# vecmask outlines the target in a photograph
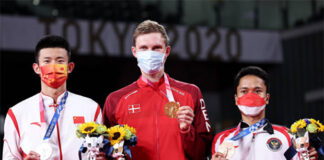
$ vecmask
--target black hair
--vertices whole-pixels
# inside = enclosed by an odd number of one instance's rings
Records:
[[[269,78],[268,73],[259,67],[255,66],[250,66],[243,68],[239,71],[234,80],[234,90],[236,94],[236,90],[240,82],[240,79],[245,76],[248,75],[253,75],[258,77],[262,79],[263,80],[267,90],[267,93],[269,93],[270,86],[270,82]]]
[[[59,36],[53,35],[49,35],[44,37],[43,37],[37,44],[35,48],[35,62],[38,63],[39,53],[41,49],[48,48],[54,48],[58,47],[59,48],[63,48],[67,51],[68,57],[68,61],[70,61],[71,57],[71,52],[69,44],[64,38]]]

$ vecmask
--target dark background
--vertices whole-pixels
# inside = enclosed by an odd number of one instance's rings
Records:
[[[254,16],[253,21],[248,25],[231,23],[225,24],[226,20],[221,18],[222,12],[219,8],[226,7],[223,1],[216,1],[214,6],[216,20],[212,25],[209,21],[189,22],[185,21],[184,8],[186,1],[182,0],[175,1],[178,12],[171,14],[165,14],[160,6],[162,2],[158,0],[151,3],[133,0],[111,1],[50,1],[40,0],[40,6],[36,7],[32,5],[33,1],[23,1],[15,0],[9,1],[1,0],[0,13],[4,15],[23,15],[52,18],[93,19],[138,23],[147,18],[166,24],[191,26],[192,25],[202,25],[216,27],[227,27],[239,29],[261,30],[270,29],[283,34],[282,42],[284,62],[280,63],[242,63],[235,61],[223,62],[210,59],[206,61],[179,60],[171,55],[166,62],[166,72],[172,77],[178,80],[193,83],[200,87],[206,102],[208,112],[214,133],[236,125],[240,119],[240,114],[234,103],[233,93],[234,95],[233,81],[235,74],[243,67],[251,65],[260,66],[270,74],[271,82],[270,91],[271,95],[270,102],[266,109],[266,116],[271,122],[289,127],[293,122],[301,118],[313,118],[324,123],[324,29],[312,31],[311,26],[317,24],[324,25],[323,7],[322,2],[313,0],[303,1],[311,6],[310,13],[306,18],[290,18],[289,7],[281,7],[279,16],[280,22],[278,26],[261,25],[264,20],[259,14],[262,8],[254,6],[257,1],[253,1],[251,9]],[[139,78],[140,74],[135,58],[123,58],[104,56],[82,56],[72,53],[72,60],[76,63],[75,70],[70,74],[67,82],[69,91],[91,98],[97,102],[102,108],[108,94],[131,83]],[[29,51],[0,50],[0,104],[1,124],[9,108],[21,101],[40,92],[40,80],[33,70],[34,54]],[[306,100],[305,95],[313,90],[318,90],[319,97],[312,100]],[[46,11],[56,8],[59,12],[54,15],[39,11],[39,7],[45,7]],[[297,36],[283,36],[293,31],[301,34]],[[303,29],[311,30],[303,35]],[[282,1],[292,4],[297,1]],[[3,137],[3,128],[1,128],[0,136]],[[247,5],[242,2],[236,5]],[[302,8],[298,11],[304,13]],[[6,40],[2,36],[0,40]],[[277,1],[267,1],[271,3]]]

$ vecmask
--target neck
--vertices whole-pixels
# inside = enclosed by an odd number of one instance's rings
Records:
[[[57,103],[56,101],[59,96],[66,91],[66,83],[65,83],[61,86],[55,89],[56,88],[52,88],[46,85],[45,83],[41,82],[41,92],[46,95],[52,98],[53,99],[55,104]]]
[[[261,113],[255,116],[249,116],[242,113],[241,112],[242,117],[242,121],[246,123],[250,126],[259,121],[265,117],[265,108],[262,112],[261,110]]]
[[[158,82],[160,79],[164,74],[164,70],[162,68],[162,70],[154,74],[148,74],[142,71],[141,71],[143,76],[149,80],[149,81],[154,82]]]

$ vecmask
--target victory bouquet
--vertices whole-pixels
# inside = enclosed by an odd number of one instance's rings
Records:
[[[299,154],[300,159],[305,160],[309,160],[309,156],[308,149],[311,143],[311,146],[315,147],[320,154],[323,154],[323,147],[321,143],[321,141],[318,136],[319,133],[324,132],[324,127],[322,123],[311,118],[310,119],[306,118],[297,121],[292,124],[289,131],[293,136],[293,138],[295,142],[295,148]]]
[[[127,125],[117,125],[107,129],[108,135],[108,140],[109,140],[112,147],[109,149],[108,154],[109,156],[110,154],[111,158],[119,160],[125,160],[128,155],[132,160],[132,156],[131,151],[129,147],[130,146],[134,147],[136,145],[137,141],[136,131],[134,128]]]
[[[79,125],[76,131],[77,138],[83,138],[84,141],[79,151],[79,159],[82,160],[82,155],[86,155],[86,160],[96,160],[96,155],[100,152],[104,152],[106,156],[110,159],[125,160],[127,156],[132,159],[132,155],[129,146],[135,146],[137,142],[136,131],[134,128],[127,125],[118,125],[108,128],[104,125],[98,124],[94,122],[84,123]]]
[[[87,160],[96,160],[96,156],[99,152],[103,150],[104,146],[108,146],[107,145],[109,142],[104,138],[109,136],[107,131],[107,127],[104,125],[98,124],[94,122],[87,122],[89,123],[84,123],[79,125],[76,131],[76,134],[78,138],[83,138],[84,142],[81,147],[79,151],[79,159],[81,160],[82,154],[86,154]]]

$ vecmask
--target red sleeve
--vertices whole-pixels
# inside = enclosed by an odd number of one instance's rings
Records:
[[[219,136],[220,138],[221,133],[218,133],[214,138],[212,144],[211,152],[213,156],[214,153],[215,155],[215,150],[216,144],[218,140]]]
[[[201,93],[198,87],[195,86],[192,95],[195,106],[194,107],[195,111],[194,109],[195,116],[192,124],[190,127],[190,131],[187,133],[182,133],[181,136],[183,147],[184,150],[187,158],[189,159],[196,160],[200,160],[204,159],[205,160],[209,153],[211,146],[211,142],[213,137],[211,128],[207,112],[206,106]]]
[[[216,148],[215,150],[216,146],[216,144],[219,140],[221,145],[222,144],[224,140],[228,135],[236,130],[236,128],[231,128],[233,129],[229,129],[221,132],[216,135],[213,140],[212,145],[212,150],[211,148],[212,155],[215,154]],[[219,138],[222,136],[222,137],[220,140]]]
[[[136,82],[133,83],[123,88],[108,95],[108,97],[107,97],[104,105],[102,117],[103,121],[103,125],[104,124],[108,127],[110,127],[118,124],[118,123],[115,117],[116,113],[116,110],[120,101],[121,101],[122,97],[128,93],[137,89],[138,87],[136,83]]]
[[[119,99],[115,98],[113,98],[113,94],[110,94],[107,98],[104,105],[103,112],[103,124],[107,126],[108,127],[110,127],[118,124],[115,118],[115,115],[117,106]]]

